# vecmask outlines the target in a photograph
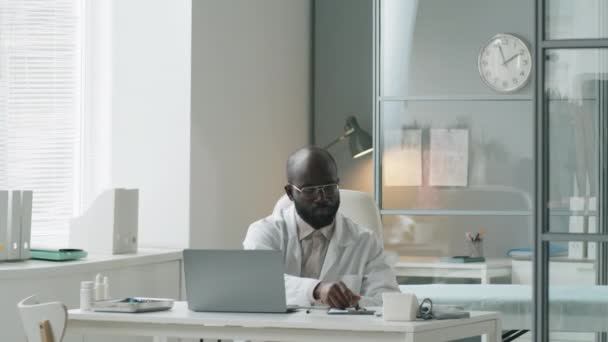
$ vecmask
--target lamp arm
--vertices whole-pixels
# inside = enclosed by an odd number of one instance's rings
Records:
[[[324,146],[323,148],[327,150],[328,149],[334,145],[345,139],[349,136],[354,132],[354,129],[350,128],[352,129],[347,130],[344,134],[330,142],[330,143]]]

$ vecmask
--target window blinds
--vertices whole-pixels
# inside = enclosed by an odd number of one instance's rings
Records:
[[[32,243],[55,246],[67,244],[69,220],[74,214],[79,202],[81,124],[80,91],[81,85],[81,0],[0,0],[0,189],[34,189],[32,228]]]

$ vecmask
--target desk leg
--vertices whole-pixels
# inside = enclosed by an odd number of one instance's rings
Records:
[[[481,337],[481,342],[501,342],[503,341],[502,336],[502,331],[501,320],[499,319],[494,321],[495,330],[491,333],[486,334],[482,336]]]
[[[490,280],[488,276],[488,271],[486,269],[482,269],[484,270],[481,270],[481,275],[480,280],[481,284],[490,284]]]
[[[487,341],[492,342],[502,342],[502,328],[501,321],[502,320],[498,319],[494,321],[495,323],[495,328],[493,332],[487,335]]]

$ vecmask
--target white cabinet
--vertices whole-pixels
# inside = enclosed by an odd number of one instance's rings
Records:
[[[565,257],[553,257],[550,262],[549,269],[549,283],[552,285],[595,285],[595,280],[596,266],[593,260],[589,260],[569,259]],[[518,284],[531,285],[533,280],[532,264],[531,260],[514,260],[512,262],[512,280],[513,284]],[[553,332],[549,334],[551,342],[591,342],[595,341],[595,333],[579,333]],[[527,342],[529,333],[516,341]]]
[[[549,269],[549,283],[555,285],[595,285],[595,274],[596,270],[594,261],[590,260],[578,260],[559,257],[557,258],[551,258]],[[522,284],[531,285],[533,276],[531,260],[512,260],[512,284]]]
[[[0,330],[2,334],[0,341],[26,342],[17,312],[16,305],[21,299],[33,294],[38,294],[41,300],[56,300],[64,302],[70,309],[79,307],[79,297],[80,281],[92,280],[97,272],[108,276],[110,281],[110,293],[112,297],[142,296],[172,298],[177,299],[181,298],[182,251],[152,250],[143,250],[136,254],[131,255],[99,256],[91,255],[87,260],[58,263],[32,260],[18,263],[0,263]],[[81,338],[70,336],[63,341],[70,342],[83,342]],[[86,338],[86,342],[107,341],[107,337],[101,338]],[[113,342],[134,340],[127,338],[123,339],[112,339]]]

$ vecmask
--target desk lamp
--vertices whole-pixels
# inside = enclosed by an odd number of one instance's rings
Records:
[[[358,122],[354,116],[350,116],[346,119],[346,123],[344,127],[344,134],[334,140],[323,148],[327,149],[341,141],[349,137],[349,145],[351,154],[353,158],[358,158],[373,151],[371,136],[359,126]]]

